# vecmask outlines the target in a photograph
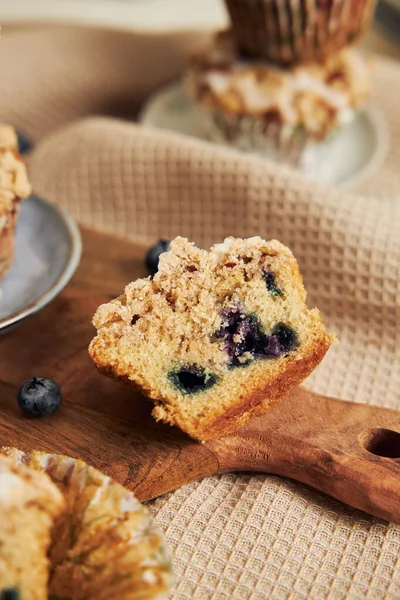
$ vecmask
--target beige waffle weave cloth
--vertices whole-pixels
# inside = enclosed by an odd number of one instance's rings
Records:
[[[299,261],[309,293],[309,302],[322,310],[330,328],[338,333],[341,343],[333,349],[307,383],[312,389],[333,396],[400,409],[400,112],[400,67],[394,62],[377,59],[374,74],[375,102],[385,114],[391,133],[391,148],[382,169],[353,192],[325,188],[267,162],[173,134],[142,130],[132,122],[144,98],[153,90],[181,75],[187,52],[201,41],[194,33],[155,37],[86,29],[47,26],[4,30],[0,54],[0,121],[13,123],[37,142],[30,159],[30,173],[36,193],[65,207],[83,224],[149,242],[182,234],[205,246],[231,235],[277,238],[292,248]],[[269,475],[227,474],[192,483],[149,504],[173,552],[177,581],[172,597],[176,600],[352,599],[400,599],[400,527],[365,515],[293,481]]]

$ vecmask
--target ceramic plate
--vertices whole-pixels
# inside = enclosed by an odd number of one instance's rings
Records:
[[[317,160],[313,158],[305,163],[302,169],[305,174],[313,180],[329,185],[352,187],[369,177],[380,167],[388,151],[389,139],[387,128],[384,119],[378,111],[371,107],[366,107],[352,123],[344,128],[333,137],[329,142],[324,144],[324,151],[315,153]],[[170,130],[202,139],[207,140],[207,125],[202,113],[188,100],[181,82],[163,89],[150,98],[143,110],[139,119],[142,124],[150,127]]]
[[[0,333],[3,333],[41,309],[57,296],[69,281],[78,266],[81,254],[81,237],[77,226],[71,217],[62,210],[37,198],[33,197],[22,203],[20,215],[17,226],[15,259],[13,267],[0,283]]]

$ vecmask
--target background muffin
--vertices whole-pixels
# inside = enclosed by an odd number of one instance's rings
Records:
[[[224,142],[244,150],[260,152],[296,166],[300,161],[302,154],[309,142],[324,142],[331,134],[350,122],[369,95],[370,85],[369,69],[363,59],[353,50],[343,50],[321,63],[315,62],[284,69],[262,61],[241,61],[230,32],[224,32],[216,36],[212,46],[192,59],[186,80],[188,92],[192,100],[207,116],[209,138]]]
[[[246,56],[254,58],[262,58],[285,64],[313,60],[320,60],[328,57],[345,46],[358,40],[369,28],[377,0],[225,0],[231,20],[234,35],[241,53]]]

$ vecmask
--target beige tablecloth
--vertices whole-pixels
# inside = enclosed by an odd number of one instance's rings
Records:
[[[258,159],[171,134],[145,131],[130,122],[147,93],[181,74],[187,51],[201,40],[193,33],[155,38],[66,27],[5,30],[0,49],[0,117],[24,130],[38,142],[30,159],[30,172],[36,193],[67,208],[81,223],[141,240],[153,241],[162,236],[185,235],[206,246],[228,235],[276,237],[291,247],[298,257],[312,304],[317,304],[341,340],[306,384],[317,391],[352,400],[400,409],[400,265],[399,116],[400,70],[396,63],[377,59],[374,76],[375,102],[384,112],[391,130],[391,149],[382,168],[352,194],[306,182],[301,176]],[[368,516],[292,481],[269,475],[231,474],[195,482],[149,504],[173,551],[177,581],[172,597],[176,600],[345,599],[400,599],[400,527]]]

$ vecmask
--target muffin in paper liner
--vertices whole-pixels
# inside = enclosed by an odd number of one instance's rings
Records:
[[[64,495],[67,503],[67,513],[54,525],[50,555],[49,598],[53,600],[147,600],[162,600],[168,598],[171,582],[171,563],[165,548],[162,536],[147,509],[125,488],[100,472],[82,461],[65,456],[35,451],[26,453],[14,448],[2,448],[1,454],[10,457],[17,465],[22,464],[39,471],[46,472]]]
[[[344,47],[359,39],[369,30],[377,0],[225,0],[232,24],[233,33],[241,53],[245,56],[253,58],[262,58],[288,65],[300,62],[325,59]]]
[[[224,31],[217,35],[211,45],[191,58],[185,79],[187,93],[192,101],[202,113],[209,139],[243,150],[260,153],[280,162],[295,166],[299,166],[313,157],[319,160],[325,159],[329,148],[325,143],[341,128],[353,120],[358,110],[365,103],[370,91],[370,69],[365,60],[354,50],[343,50],[322,63],[314,63],[283,69],[264,61],[243,61],[238,53],[231,31]]]
[[[51,541],[51,534],[54,523],[65,512],[66,504],[65,498],[46,474],[15,463],[12,459],[0,455],[0,596],[2,600],[13,599],[46,600],[47,596],[49,567],[48,552]]]

